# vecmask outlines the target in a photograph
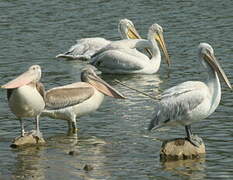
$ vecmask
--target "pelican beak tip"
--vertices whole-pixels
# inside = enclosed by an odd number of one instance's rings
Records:
[[[116,98],[120,99],[128,99],[126,96],[122,95],[121,94],[120,96]]]

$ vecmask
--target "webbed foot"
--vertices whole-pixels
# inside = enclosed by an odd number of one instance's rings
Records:
[[[38,139],[42,139],[43,137],[42,133],[40,131],[32,130],[31,132],[30,130],[30,134],[34,137]]]
[[[203,143],[203,142],[202,138],[201,138],[196,135],[191,135],[191,136],[187,138],[191,144],[192,144],[197,147],[200,147]]]

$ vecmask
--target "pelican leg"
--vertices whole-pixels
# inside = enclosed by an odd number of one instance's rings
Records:
[[[187,138],[190,139],[192,135],[192,132],[191,127],[192,126],[189,125],[185,126],[186,134],[187,134]]]
[[[73,115],[71,121],[68,121],[68,129],[69,127],[68,132],[69,135],[73,135],[73,134],[77,133],[77,128],[76,117],[77,116]]]
[[[32,132],[33,136],[38,137],[40,140],[42,137],[42,133],[40,132],[39,125],[39,119],[40,115],[37,115],[35,119],[36,121],[36,130],[33,130]]]
[[[19,118],[21,129],[21,136],[22,138],[25,134],[24,124],[22,119],[20,118]]]
[[[185,128],[187,136],[187,138],[190,142],[192,144],[197,147],[199,147],[203,142],[203,140],[199,137],[197,135],[193,135],[192,131],[191,130],[191,126],[190,125],[186,125]]]
[[[72,132],[75,133],[77,132],[77,124],[75,120],[73,123],[72,121]]]
[[[72,118],[72,131],[74,134],[77,133],[77,128],[76,115],[73,115]]]

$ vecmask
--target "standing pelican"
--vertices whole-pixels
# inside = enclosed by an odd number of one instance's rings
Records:
[[[104,95],[111,96],[111,97],[124,99],[125,97],[108,84],[95,74],[94,69],[90,67],[88,67],[82,70],[81,77],[81,82],[79,82],[63,86],[53,88],[47,91],[45,97],[46,107],[42,114],[40,115],[44,116],[48,116],[52,118],[59,119],[68,120],[69,131],[75,133],[77,129],[76,118],[90,113],[97,110],[101,104],[104,98]]]
[[[77,41],[75,45],[71,46],[71,48],[66,52],[62,54],[59,54],[55,57],[60,58],[60,57],[64,58],[67,58],[75,60],[76,59],[83,60],[87,60],[91,59],[91,56],[96,53],[96,52],[110,43],[112,42],[110,41],[100,37],[96,37],[94,38],[85,38],[78,40]],[[118,30],[120,34],[122,39],[137,39],[141,38],[137,32],[134,25],[131,20],[125,19],[121,19],[119,22],[118,26]]]
[[[219,77],[225,82],[230,89],[232,89],[231,85],[220,65],[215,57],[213,48],[209,44],[205,43],[200,43],[198,50],[199,61],[207,72],[208,76],[206,82],[196,81],[190,81],[184,82],[165,91],[164,92],[161,97],[161,100],[158,105],[155,117],[151,121],[149,126],[149,130],[153,129],[157,129],[164,126],[171,126],[182,125],[186,128],[187,138],[193,145],[198,146],[200,145],[202,141],[199,137],[193,135],[191,131],[191,124],[202,120],[206,118],[212,114],[215,110],[219,104],[221,97],[221,88],[220,84]]]
[[[153,24],[149,29],[148,34],[148,40],[138,39],[131,40],[133,39],[116,41],[111,43],[97,52],[97,53],[93,55],[91,64],[95,66],[104,73],[121,74],[131,74],[135,73],[150,74],[156,73],[159,69],[161,61],[161,55],[156,40],[159,43],[165,55],[166,64],[170,65],[170,61],[164,40],[163,35],[163,30],[161,26],[157,24]],[[151,59],[142,53],[136,50],[135,48],[150,48],[152,55]]]
[[[44,99],[44,87],[39,81],[41,77],[41,69],[39,65],[33,65],[25,72],[19,76],[15,79],[9,82],[2,86],[0,87],[6,89],[7,89],[7,96],[9,104],[9,106],[12,112],[19,118],[21,127],[21,136],[23,137],[25,134],[24,126],[22,118],[25,117],[36,117],[36,133],[32,135],[34,135],[38,137],[41,137],[41,135],[39,127],[39,115],[44,108],[45,104]]]

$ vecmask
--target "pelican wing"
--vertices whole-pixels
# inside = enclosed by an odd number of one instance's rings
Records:
[[[77,40],[77,44],[71,47],[69,51],[75,56],[79,55],[83,55],[87,53],[89,52],[87,51],[90,51],[94,53],[100,49],[104,47],[110,43],[111,42],[103,38],[85,38],[83,39]],[[90,55],[92,54],[87,54]]]
[[[201,91],[199,90],[207,88],[205,84],[199,81],[188,81],[184,82],[166,90],[162,93],[161,98],[162,99],[170,97],[176,97],[180,95],[187,93],[185,92],[190,92]]]
[[[79,44],[84,44],[88,46],[90,48],[94,48],[94,49],[98,48],[98,49],[103,47],[109,44],[110,42],[110,41],[103,38],[97,37],[95,38],[86,38],[80,39],[76,41],[78,45]]]
[[[69,54],[75,56],[84,54],[89,48],[89,45],[86,43],[78,43],[72,46],[71,47],[65,54],[67,55]]]
[[[79,40],[78,39],[76,44],[72,46],[71,47],[68,51],[62,54],[57,55],[56,57],[61,57],[75,59],[79,59],[77,58],[84,59],[91,59],[89,58],[99,50],[110,43],[111,42],[103,38],[98,38],[98,37],[96,38],[84,38]]]
[[[103,52],[94,58],[92,63],[91,64],[95,66],[101,70],[103,68],[107,70],[108,69],[111,71],[117,71],[118,69],[121,71],[135,71],[143,69],[143,62],[144,64],[147,59],[148,61],[148,57],[139,52],[134,49],[118,49],[114,50],[108,50]]]
[[[85,56],[85,53],[88,52],[88,48],[89,48],[88,44],[76,44],[72,46],[71,47],[67,52],[66,52],[62,54],[58,54],[56,57],[58,58],[62,57],[60,58],[65,58],[76,59],[80,58],[81,55],[82,57]]]
[[[73,84],[66,86],[55,88],[52,89],[46,92],[45,100],[46,102],[46,108],[51,109],[58,109],[67,107],[71,106],[76,105],[83,102],[91,97],[94,93],[94,89],[92,87],[84,86],[80,86],[77,82],[77,87],[75,87],[75,84]]]
[[[155,126],[155,129],[162,127],[166,124],[177,125],[175,124],[180,124],[184,125],[186,120],[187,121],[191,118],[190,116],[190,112],[194,111],[198,106],[202,104],[206,97],[207,99],[208,97],[209,91],[207,87],[204,83],[196,81],[188,81],[173,87],[167,90],[163,93],[161,97],[161,101],[158,104],[156,114],[149,127],[149,129],[151,129],[150,127]]]
[[[44,86],[41,82],[37,82],[36,84],[36,88],[40,94],[43,98],[44,100],[45,96],[45,90]]]

